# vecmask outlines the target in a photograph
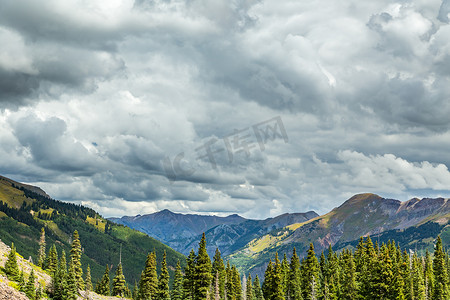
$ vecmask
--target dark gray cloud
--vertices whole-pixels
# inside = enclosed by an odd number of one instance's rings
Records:
[[[55,198],[89,205],[107,216],[150,212],[166,208],[181,212],[238,213],[251,217],[265,217],[288,211],[327,211],[356,192],[372,192],[404,200],[415,195],[448,196],[450,181],[450,118],[450,59],[450,26],[448,22],[448,1],[379,1],[369,4],[351,0],[340,2],[263,1],[141,0],[44,2],[21,0],[1,4],[0,17],[0,126],[0,173],[41,186]],[[288,140],[280,134],[260,147],[253,126],[277,116],[281,118]],[[206,154],[205,144],[214,138],[214,163]]]

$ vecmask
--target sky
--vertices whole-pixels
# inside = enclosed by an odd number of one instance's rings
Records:
[[[93,207],[105,217],[151,213],[165,208],[182,213],[227,215],[237,213],[248,218],[265,218],[287,212],[315,211],[322,215],[355,194],[369,192],[403,201],[415,197],[450,197],[450,0],[379,1],[229,0],[68,0],[64,1],[0,0],[0,174],[16,180],[41,186],[53,198]]]

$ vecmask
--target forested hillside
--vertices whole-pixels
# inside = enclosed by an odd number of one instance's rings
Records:
[[[58,252],[70,252],[71,236],[76,229],[82,242],[83,252],[81,260],[85,269],[89,263],[91,269],[93,281],[100,279],[103,274],[106,264],[116,266],[119,262],[120,249],[122,246],[122,261],[125,267],[123,271],[130,285],[139,279],[141,267],[144,263],[149,252],[155,251],[159,262],[162,258],[165,250],[167,254],[167,263],[172,274],[175,269],[178,260],[184,261],[184,256],[145,234],[122,225],[118,225],[106,220],[93,210],[82,206],[51,199],[43,192],[38,192],[38,188],[30,189],[26,186],[3,177],[0,181],[0,239],[10,246],[13,241],[19,253],[37,262],[38,244],[41,228],[45,228],[47,252],[54,244]]]

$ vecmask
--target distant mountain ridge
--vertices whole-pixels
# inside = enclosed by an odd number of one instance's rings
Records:
[[[368,193],[355,195],[328,213],[301,223],[292,224],[254,239],[238,250],[228,256],[231,261],[246,270],[253,270],[257,273],[263,268],[268,258],[273,258],[277,251],[280,255],[289,254],[295,246],[298,253],[305,253],[309,243],[313,243],[317,253],[324,251],[331,245],[337,250],[341,247],[351,245],[362,236],[379,236],[386,238],[393,236],[402,237],[402,233],[408,234],[407,238],[402,239],[402,247],[410,247],[414,249],[418,244],[423,248],[432,248],[432,241],[436,235],[441,234],[445,244],[450,245],[450,200],[443,198],[414,198],[404,202],[398,200],[383,198],[377,195]]]
[[[263,220],[253,220],[244,218],[236,214],[230,215],[226,217],[221,217],[208,215],[186,214],[174,213],[166,209],[149,215],[126,216],[119,218],[109,218],[110,221],[127,226],[145,233],[163,242],[177,251],[187,255],[192,248],[196,248],[202,233],[205,232],[208,242],[208,253],[213,254],[217,246],[224,255],[228,254],[242,246],[247,242],[258,236],[283,227],[293,223],[304,222],[319,215],[312,211],[305,213],[286,213],[276,217]]]

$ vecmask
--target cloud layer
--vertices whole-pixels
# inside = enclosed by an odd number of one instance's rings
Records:
[[[450,2],[445,0],[360,3],[356,1],[229,1],[179,0],[49,1],[20,0],[1,4],[0,17],[0,174],[39,185],[55,198],[89,205],[107,216],[142,214],[166,208],[181,212],[229,214],[234,213],[260,218],[284,212],[315,210],[320,213],[328,211],[354,193],[369,192],[405,200],[413,196],[448,196],[450,189],[450,27],[449,22]]]

